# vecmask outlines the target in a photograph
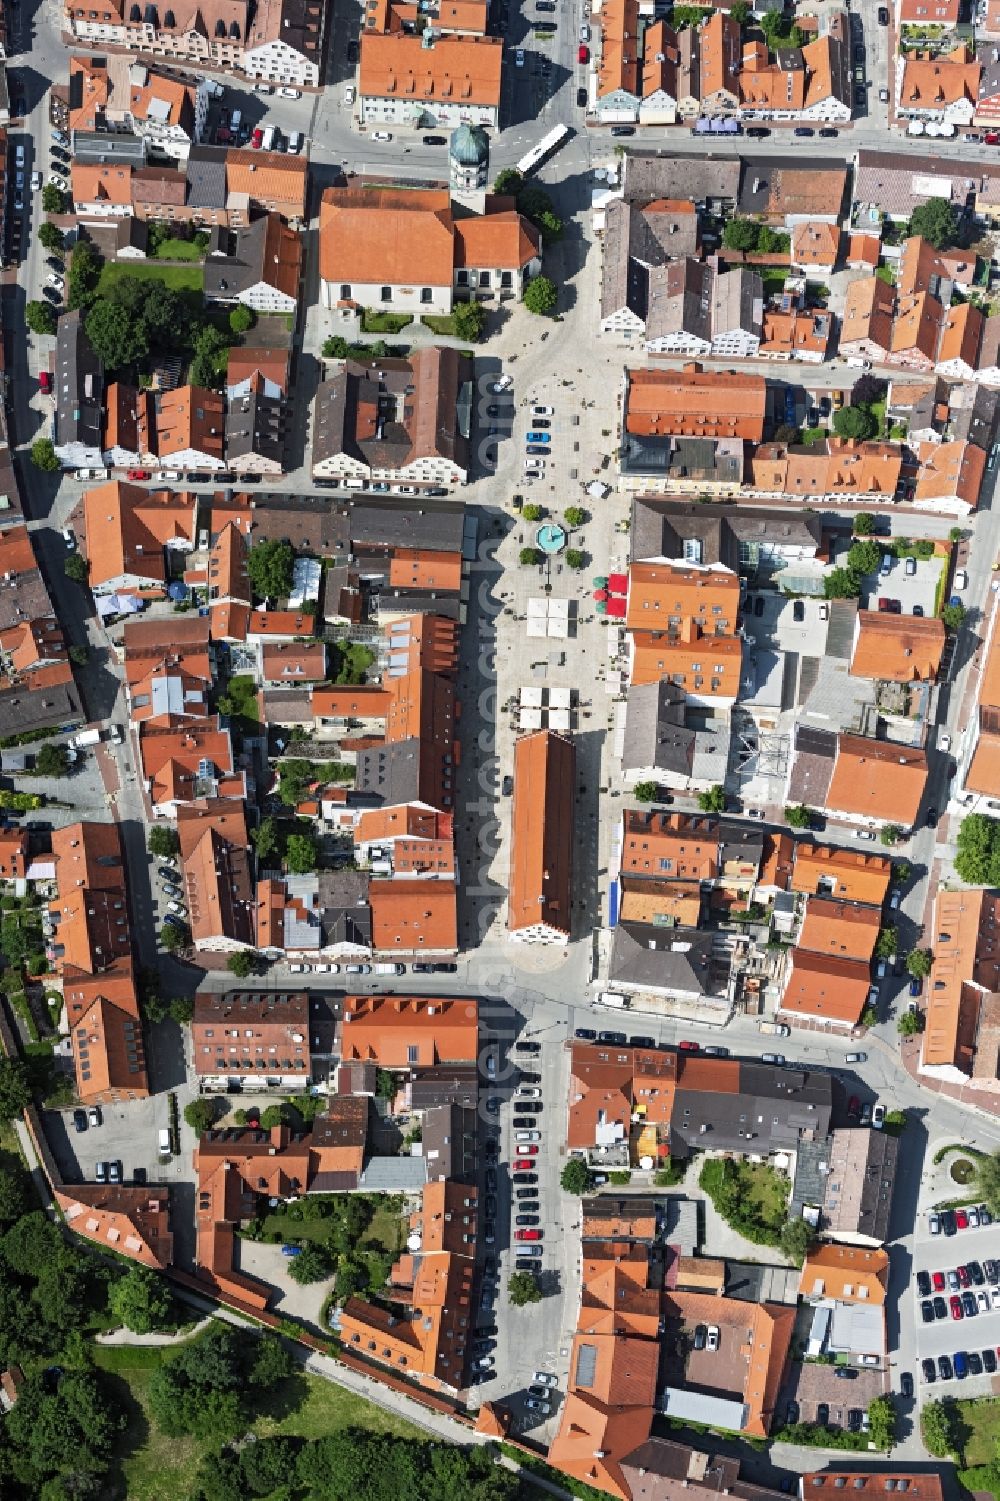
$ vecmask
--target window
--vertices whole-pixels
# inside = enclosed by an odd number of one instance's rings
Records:
[[[391,287],[387,285],[383,285],[380,292],[381,302],[387,302],[391,301],[392,292]]]
[[[341,284],[340,291],[340,296],[341,300],[350,300],[352,295],[352,289],[350,284]]]
[[[504,271],[501,273],[500,284],[502,289],[509,290],[513,288],[513,273],[509,271]]]
[[[423,287],[421,290],[420,299],[422,304],[430,304],[433,300],[433,293],[431,287]]]
[[[683,548],[683,557],[686,562],[701,563],[702,559],[702,543],[701,539],[695,538],[684,539]]]

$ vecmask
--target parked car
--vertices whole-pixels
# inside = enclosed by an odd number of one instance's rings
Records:
[[[962,1351],[956,1351],[953,1357],[954,1374],[955,1380],[965,1380],[969,1372],[968,1358],[966,1352]]]
[[[73,1122],[75,1130],[79,1133],[86,1131],[88,1125],[87,1114],[83,1108],[78,1108],[73,1111]]]
[[[942,1381],[949,1381],[954,1379],[954,1374],[951,1361],[947,1355],[942,1355],[938,1357],[938,1372],[939,1376]]]
[[[931,1300],[925,1299],[920,1304],[921,1319],[924,1324],[930,1324],[934,1322],[934,1312]]]
[[[88,1119],[90,1127],[99,1128],[102,1124],[102,1114],[99,1106],[91,1106],[88,1111]]]
[[[931,1279],[929,1274],[925,1269],[917,1272],[916,1280],[918,1293],[921,1297],[928,1297],[931,1292]]]
[[[923,1359],[921,1367],[922,1376],[925,1383],[930,1384],[934,1382],[936,1378],[936,1369],[934,1360],[929,1357]]]
[[[703,1324],[698,1324],[695,1330],[693,1342],[693,1347],[695,1351],[699,1351],[704,1350],[707,1340],[707,1326]]]

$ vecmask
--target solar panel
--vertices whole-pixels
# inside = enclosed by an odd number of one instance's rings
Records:
[[[596,1372],[597,1350],[595,1346],[585,1344],[580,1346],[577,1362],[576,1375],[576,1385],[586,1387],[593,1387]]]

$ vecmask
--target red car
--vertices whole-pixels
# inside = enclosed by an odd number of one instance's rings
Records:
[[[951,1296],[950,1301],[951,1315],[954,1320],[961,1320],[963,1317],[963,1310],[961,1298],[956,1294]]]
[[[251,139],[251,147],[256,150],[261,148],[263,137],[263,130],[257,127],[253,132]]]
[[[986,144],[995,145],[1000,143],[1000,135],[996,132],[986,132],[983,138]]]
[[[968,1228],[968,1217],[964,1209],[958,1209],[955,1214],[956,1227],[961,1230]]]
[[[530,1157],[514,1159],[513,1168],[513,1172],[530,1170],[535,1166]]]
[[[42,394],[50,394],[52,390],[52,380],[50,372],[43,370],[39,372],[39,386]]]
[[[679,1049],[685,1051],[696,1052],[700,1051],[700,1044],[694,1041],[686,1040],[682,1040],[678,1045]]]
[[[589,62],[589,49],[586,45],[581,44],[578,49],[578,62],[582,64]]]
[[[967,1267],[963,1265],[959,1265],[956,1269],[957,1274],[960,1284],[963,1289],[969,1288],[971,1284],[971,1278]]]
[[[932,1282],[934,1291],[943,1291],[945,1287],[945,1277],[943,1272],[939,1271],[935,1271],[932,1275]]]
[[[851,1096],[848,1106],[847,1112],[848,1118],[857,1118],[860,1113],[860,1104],[859,1097],[855,1096]]]
[[[129,480],[136,481],[142,481],[149,480],[151,476],[150,472],[144,469],[138,468],[129,469],[127,476]]]
[[[542,1231],[536,1228],[528,1228],[526,1229],[519,1229],[514,1232],[514,1239],[524,1241],[536,1241],[542,1239]]]

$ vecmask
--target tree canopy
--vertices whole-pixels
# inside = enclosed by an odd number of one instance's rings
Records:
[[[170,1326],[172,1321],[173,1301],[167,1283],[149,1268],[136,1263],[110,1286],[108,1297],[110,1311],[125,1327],[137,1333],[144,1334]]]
[[[558,300],[558,292],[555,284],[548,276],[540,275],[531,280],[525,290],[523,299],[524,305],[530,312],[540,316],[546,316],[554,311]]]
[[[1000,821],[983,814],[972,814],[964,818],[958,832],[954,865],[956,872],[965,883],[976,886],[995,886],[1000,884]]]
[[[0,1121],[5,1121],[21,1116],[25,1108],[31,1101],[31,1089],[28,1069],[22,1060],[0,1056]]]
[[[508,1292],[510,1301],[513,1306],[519,1307],[541,1301],[542,1297],[542,1292],[536,1277],[532,1272],[524,1271],[516,1271],[510,1274],[508,1282]]]
[[[25,309],[25,319],[27,326],[31,332],[42,335],[53,335],[56,331],[56,314],[49,302],[44,300],[32,300],[27,303]]]
[[[129,309],[116,301],[100,297],[87,313],[85,326],[87,334],[96,352],[111,373],[135,366],[148,355],[150,346],[146,323]]]
[[[571,1157],[563,1167],[560,1177],[560,1184],[564,1191],[582,1196],[593,1188],[593,1174],[585,1161],[578,1157]]]
[[[843,438],[863,441],[873,438],[877,431],[877,419],[867,407],[851,404],[838,409],[833,416],[833,426],[837,435]]]
[[[976,1181],[978,1192],[995,1218],[1000,1217],[1000,1151],[976,1159]]]
[[[147,838],[147,848],[154,857],[161,858],[172,858],[179,851],[179,840],[175,829],[165,824],[157,823],[150,829]]]
[[[270,540],[257,543],[249,551],[247,561],[248,575],[256,596],[260,598],[282,599],[287,597],[292,587],[295,557],[291,544],[283,540]]]
[[[717,784],[711,788],[698,794],[697,800],[700,810],[704,812],[724,812],[726,805],[726,795],[722,785]]]
[[[937,249],[946,249],[954,245],[958,238],[959,228],[956,214],[949,201],[943,198],[935,197],[916,207],[911,215],[909,229],[911,235],[922,237]]]
[[[31,458],[34,465],[39,469],[45,472],[53,472],[60,469],[60,461],[56,454],[52,440],[48,438],[36,438],[32,444],[31,449]],[[68,557],[67,564],[72,560]]]

